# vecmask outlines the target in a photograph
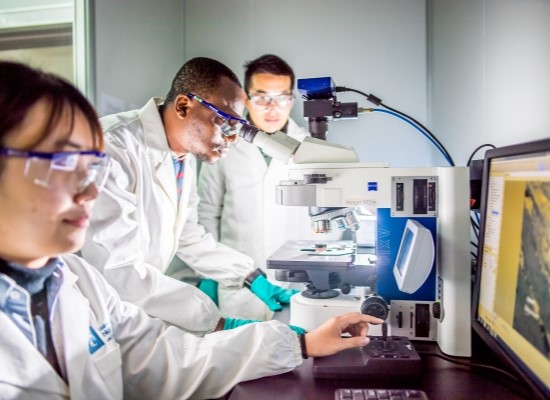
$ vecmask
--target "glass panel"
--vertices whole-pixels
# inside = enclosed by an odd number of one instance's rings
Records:
[[[45,71],[54,73],[63,77],[73,83],[75,83],[73,65],[72,24],[66,24],[47,27],[42,26],[38,28],[30,27],[11,29],[0,29],[0,60],[9,60],[22,62]]]
[[[73,30],[75,18],[75,0],[5,0],[0,2],[0,60],[8,60],[21,62],[42,70],[56,74],[75,84],[76,82]]]

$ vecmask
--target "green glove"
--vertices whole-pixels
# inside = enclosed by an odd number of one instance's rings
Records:
[[[291,329],[297,333],[298,335],[305,334],[306,332],[306,330],[300,327],[293,325],[288,325],[290,329]]]
[[[290,298],[295,294],[299,292],[298,290],[288,289],[284,289],[278,286],[271,284],[263,275],[259,275],[254,280],[250,286],[250,290],[266,304],[271,311],[278,311],[282,310],[281,304],[287,304],[290,302]]]
[[[198,288],[203,292],[209,297],[211,298],[214,303],[218,306],[219,305],[218,296],[218,284],[216,281],[209,279],[202,279],[199,283]]]
[[[224,323],[223,330],[226,330],[233,329],[240,326],[246,325],[252,323],[261,322],[263,321],[257,320],[249,320],[235,319],[226,317]],[[289,328],[296,332],[298,335],[306,333],[304,329],[297,326],[291,325],[289,325]]]
[[[250,320],[236,319],[225,317],[225,321],[224,323],[223,330],[227,330],[236,328],[237,327],[257,322],[262,322],[258,320]]]

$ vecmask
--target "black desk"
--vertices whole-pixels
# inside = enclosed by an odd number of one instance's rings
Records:
[[[422,375],[414,380],[408,379],[397,379],[390,381],[373,380],[325,379],[317,379],[313,377],[312,358],[305,360],[302,366],[288,373],[241,383],[236,386],[225,398],[231,400],[239,400],[250,399],[269,400],[334,399],[334,389],[345,387],[350,388],[409,388],[425,390],[430,400],[464,400],[493,399],[502,400],[523,398],[520,391],[516,391],[513,381],[502,374],[489,370],[458,365],[432,356],[422,355],[427,352],[436,352],[441,354],[436,343],[414,342],[415,349],[421,354],[422,362]],[[492,359],[491,354],[484,349],[482,344],[474,337],[475,354],[482,354],[481,358],[465,359],[463,360],[496,366],[496,360]],[[288,320],[288,311],[277,315],[278,320]]]

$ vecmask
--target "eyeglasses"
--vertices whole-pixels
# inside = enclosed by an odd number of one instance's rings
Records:
[[[244,119],[238,118],[224,112],[220,110],[212,104],[206,101],[200,97],[191,93],[186,94],[190,99],[194,99],[203,105],[216,113],[216,114],[212,120],[216,126],[220,129],[221,133],[226,137],[231,137],[235,136],[238,132],[238,128],[242,125],[246,125],[249,123]]]
[[[0,148],[0,156],[24,158],[26,159],[24,171],[24,176],[30,177],[34,183],[47,188],[69,190],[80,193],[93,184],[99,192],[103,187],[107,178],[110,165],[110,156],[103,152],[99,151],[47,152],[40,152],[26,151],[9,148]]]
[[[259,94],[248,94],[249,98],[253,106],[260,108],[268,108],[271,104],[275,104],[277,108],[282,109],[288,108],[293,104],[295,97],[291,94],[283,94],[273,95],[263,94],[257,93]]]

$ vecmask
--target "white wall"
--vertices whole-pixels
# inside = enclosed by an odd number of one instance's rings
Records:
[[[464,165],[473,150],[482,143],[492,143],[498,146],[546,137],[550,135],[550,114],[546,110],[550,97],[550,0],[426,0],[366,0],[281,0],[277,1],[257,0],[92,0],[96,107],[100,115],[141,106],[150,96],[165,96],[174,75],[185,60],[195,56],[210,56],[225,62],[242,78],[244,62],[267,52],[278,54],[290,62],[299,78],[325,76],[332,76],[336,83],[379,96],[389,105],[412,116],[429,127],[447,148],[458,165]],[[393,166],[446,165],[444,159],[413,129],[395,118],[380,114],[368,114],[356,120],[331,123],[328,140],[356,147],[363,161],[389,161]],[[0,11],[19,6],[27,7],[37,0],[1,0]],[[339,94],[341,101],[358,101],[360,105],[371,106],[356,94]],[[301,123],[301,104],[297,104],[292,115]],[[49,0],[53,3],[65,3],[67,0]]]
[[[0,0],[0,29],[16,28],[54,24],[72,23],[73,0]]]
[[[95,70],[95,93],[96,107],[100,116],[112,113],[141,107],[150,97],[157,96],[162,97],[166,95],[173,77],[184,62],[183,23],[183,4],[181,0],[96,0],[92,2],[93,24],[93,49],[92,63]]]
[[[280,0],[276,1],[254,0],[185,0],[185,58],[208,56],[224,62],[243,80],[243,63],[266,53],[275,53],[290,63],[298,78],[331,76],[337,85],[345,86],[376,95],[389,105],[426,123],[427,103],[426,0],[394,0],[388,1],[366,0]],[[442,157],[431,159],[431,145],[415,130],[398,119],[384,114],[368,114],[353,120],[338,121],[330,124],[327,140],[355,147],[363,161],[387,161],[394,166],[447,165]],[[338,94],[338,99],[346,102],[357,101],[360,106],[373,106],[357,94]],[[293,110],[294,119],[305,126],[300,101]]]
[[[446,145],[458,164],[464,165],[475,148],[480,145],[490,143],[499,146],[550,137],[550,114],[548,110],[550,103],[550,0],[430,0],[428,6],[430,13],[430,64],[431,89],[430,125]],[[475,158],[481,158],[486,150],[481,150]]]

